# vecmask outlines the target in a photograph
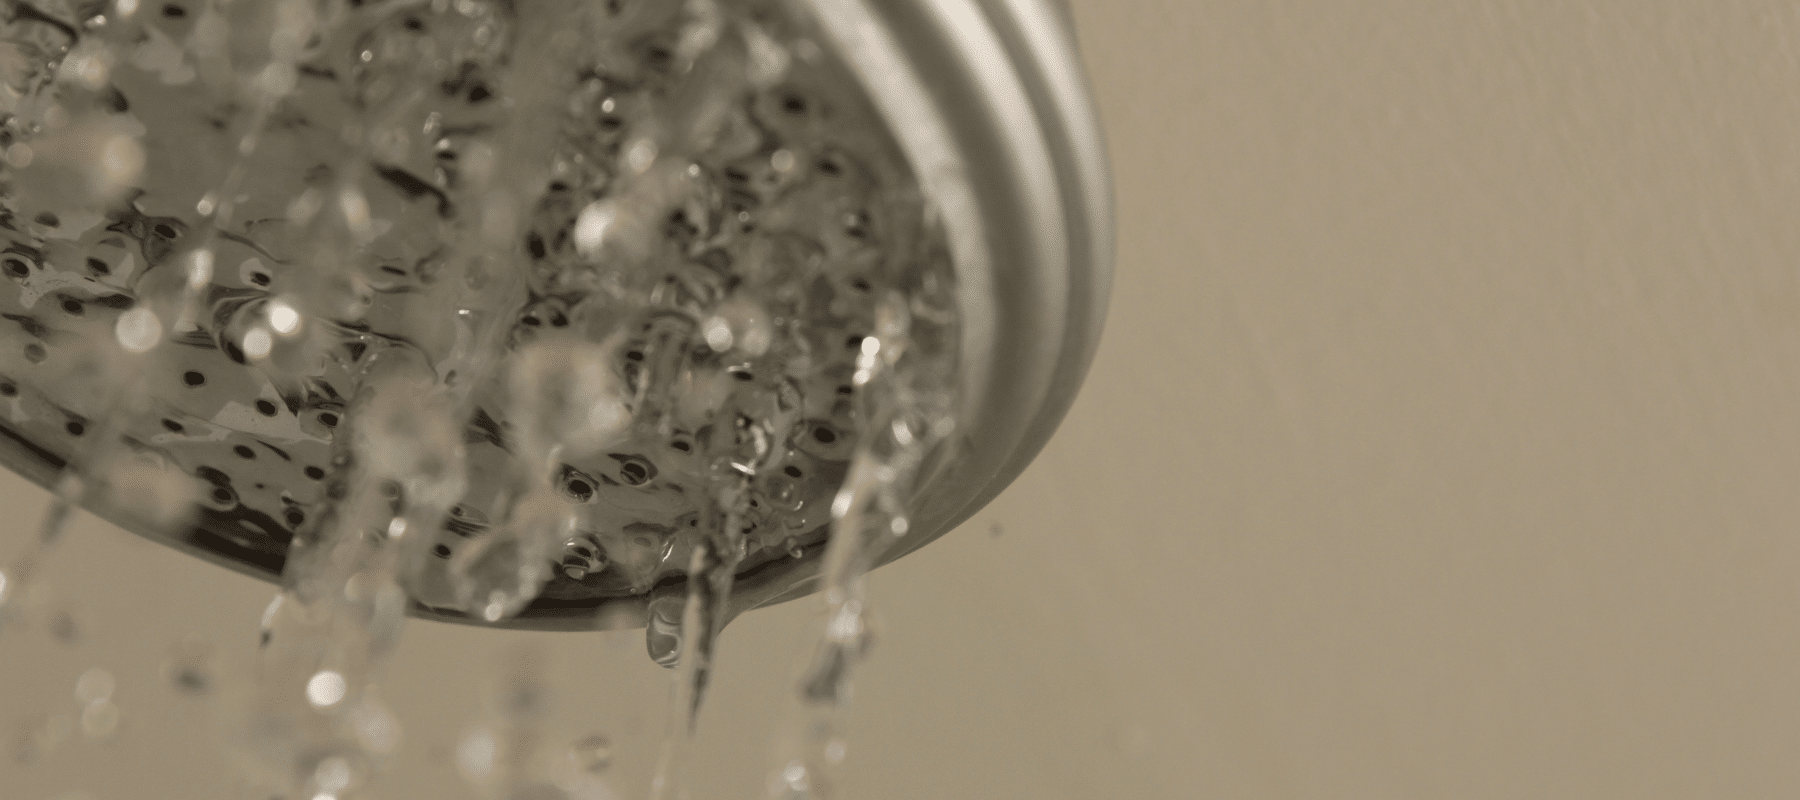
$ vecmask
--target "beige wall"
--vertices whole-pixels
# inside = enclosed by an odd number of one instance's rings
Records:
[[[877,575],[885,632],[861,681],[844,798],[1687,798],[1790,798],[1800,787],[1800,224],[1800,5],[1770,1],[1200,2],[1192,0],[1076,0],[1076,12],[1117,160],[1121,242],[1114,314],[1088,389],[1046,455],[999,501],[955,534]],[[245,659],[267,590],[87,523],[53,565],[87,638],[72,648],[29,636],[0,641],[0,739],[8,747],[26,713],[67,712],[75,674],[97,664],[118,673],[126,726],[110,744],[71,743],[34,767],[0,759],[0,798],[32,800],[83,787],[100,799],[222,797],[228,784],[208,737],[230,699],[191,703],[162,690],[155,668],[167,641],[204,635],[227,663]],[[619,789],[640,798],[667,686],[634,637],[501,634],[415,624],[383,683],[410,735],[382,797],[460,797],[445,754],[503,651],[533,643],[555,672],[564,734],[603,730],[621,742]],[[722,673],[703,732],[697,798],[753,797],[813,607],[800,602],[741,619],[727,635]],[[12,481],[7,504],[24,520],[42,497]]]

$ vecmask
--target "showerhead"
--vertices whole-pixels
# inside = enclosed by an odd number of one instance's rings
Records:
[[[1111,248],[1110,200],[1102,146],[1063,8],[1035,0],[687,0],[404,0],[17,3],[3,39],[0,295],[0,462],[129,530],[271,581],[335,534],[407,543],[398,556],[416,616],[547,630],[647,624],[699,568],[729,552],[732,613],[814,591],[828,525],[847,514],[847,486],[905,466],[891,537],[873,558],[882,564],[932,541],[987,503],[1030,462],[1067,409],[1092,357],[1106,302]]]

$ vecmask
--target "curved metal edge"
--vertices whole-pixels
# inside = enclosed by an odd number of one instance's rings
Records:
[[[1115,213],[1109,162],[1097,111],[1079,56],[1071,13],[1065,0],[978,0],[1023,80],[1051,155],[1063,214],[1068,223],[1062,230],[1068,250],[1068,292],[1059,359],[1048,392],[1028,424],[1026,436],[1004,464],[972,499],[941,524],[943,532],[952,529],[981,509],[1009,486],[1041,451],[1072,406],[1097,351],[1110,299],[1115,243]],[[883,563],[898,558],[927,541],[903,542]]]
[[[922,494],[944,489],[943,483],[961,482],[961,502],[937,505],[922,512],[914,533],[897,543],[880,561],[887,564],[951,531],[1001,493],[1041,451],[1073,403],[1096,352],[1109,301],[1115,243],[1114,210],[1110,171],[1103,135],[1075,42],[1072,15],[1065,0],[975,0],[1028,100],[1048,156],[1044,174],[1052,176],[1063,223],[1059,228],[1032,230],[1038,236],[1060,237],[1067,258],[1036,262],[1036,277],[1049,270],[1065,276],[1062,318],[1026,333],[1054,336],[1057,356],[1044,393],[1033,403],[1008,408],[1000,398],[984,397],[989,414],[1012,414],[1026,421],[1013,446],[977,469],[965,464],[937,476]],[[746,586],[740,595],[746,608],[773,605],[816,592],[820,573],[817,563],[804,563],[784,574],[785,586],[765,583]],[[992,50],[961,54],[958,66],[965,70],[991,69],[996,62]],[[1030,293],[999,296],[1002,305],[1030,303]],[[909,51],[920,61],[932,55],[923,48]],[[954,17],[953,24],[970,25],[967,13]],[[958,263],[959,280],[967,265]]]
[[[1067,253],[1057,232],[1065,227],[1055,190],[1055,174],[1027,94],[1003,47],[977,7],[966,0],[875,2],[868,0],[814,0],[806,7],[826,45],[856,76],[897,141],[950,238],[962,321],[962,409],[953,459],[939,452],[917,488],[913,532],[894,545],[884,562],[935,539],[953,526],[943,523],[972,499],[1026,441],[1029,422],[1047,395],[1061,352]],[[815,592],[822,571],[818,563],[794,563],[765,581],[741,581],[733,596],[733,613]]]
[[[420,619],[485,628],[554,632],[599,631],[640,628],[647,624],[654,594],[606,599],[595,603],[534,604],[528,608],[530,614],[522,614],[497,623],[490,623],[470,617],[459,611],[414,604],[409,610],[410,615]]]

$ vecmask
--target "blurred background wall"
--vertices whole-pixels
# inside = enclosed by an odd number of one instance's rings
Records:
[[[1075,0],[1076,21],[1107,124],[1118,180],[1120,249],[1112,318],[1089,384],[1055,442],[1010,491],[956,533],[874,576],[882,633],[860,678],[841,797],[953,800],[1120,798],[1780,798],[1800,793],[1800,224],[1800,5],[1772,0],[1361,0],[1355,3],[1164,0]],[[0,798],[47,799],[80,789],[96,800],[227,797],[231,708],[270,588],[186,560],[87,519],[51,564],[53,598],[75,624],[67,642],[42,629],[0,643]],[[388,799],[470,797],[450,766],[457,732],[480,716],[503,664],[532,659],[552,678],[559,736],[610,735],[619,793],[643,798],[662,725],[668,677],[643,658],[640,635],[526,635],[414,624],[380,686],[406,727],[405,745],[378,787]],[[696,798],[756,797],[818,607],[804,601],[746,616],[731,627],[698,744]],[[36,748],[50,720],[73,713],[75,676],[96,665],[116,675],[121,727],[110,739]],[[171,643],[211,648],[215,687],[200,698],[171,692],[162,671]],[[11,553],[45,495],[15,479],[2,479]]]

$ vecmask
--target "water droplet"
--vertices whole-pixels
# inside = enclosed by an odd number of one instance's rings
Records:
[[[111,699],[115,686],[115,680],[111,673],[103,669],[96,667],[88,670],[81,675],[76,684],[75,695],[78,700],[85,704]]]
[[[108,700],[100,700],[87,704],[81,714],[80,723],[83,734],[90,738],[97,739],[108,739],[117,731],[120,720],[120,711],[117,705]]]
[[[790,762],[783,767],[778,774],[781,784],[787,789],[797,794],[804,795],[809,791],[808,769],[801,761],[796,760]]]
[[[313,707],[323,709],[335,706],[344,699],[348,686],[343,675],[335,671],[325,670],[314,674],[308,681],[306,687],[306,698]]]
[[[268,356],[273,346],[273,339],[268,330],[257,326],[245,334],[243,344],[244,353],[253,360],[260,360]]]
[[[371,213],[367,200],[361,191],[352,186],[347,186],[339,192],[338,207],[349,230],[361,241],[365,241],[371,236]]]
[[[140,307],[129,310],[121,314],[115,325],[115,336],[122,347],[129,352],[139,354],[147,352],[160,342],[163,331],[162,322],[152,310]]]
[[[679,663],[682,646],[682,622],[685,606],[685,598],[678,596],[662,596],[651,601],[647,610],[646,643],[649,655],[655,663],[666,668],[674,668]]]
[[[375,755],[386,755],[396,751],[403,735],[401,724],[391,711],[375,699],[371,691],[365,694],[364,699],[353,711],[351,719],[358,739],[366,750]]]
[[[456,762],[459,770],[466,780],[477,783],[484,781],[494,768],[498,747],[494,732],[484,727],[473,729],[464,734],[458,743],[456,751]]]
[[[592,257],[598,254],[615,222],[618,215],[613,204],[606,201],[595,201],[584,208],[577,217],[574,234],[577,249],[583,256]]]
[[[267,314],[270,326],[275,332],[283,336],[293,336],[299,332],[302,320],[300,313],[288,301],[277,299],[268,303]]]
[[[655,142],[647,138],[640,138],[631,143],[626,150],[625,157],[626,166],[632,173],[641,174],[648,170],[657,157],[658,153],[658,148]]]
[[[341,756],[330,756],[320,761],[314,772],[313,781],[318,790],[322,793],[334,796],[350,785],[352,778],[352,772],[349,762]]]
[[[704,334],[707,344],[716,352],[724,352],[730,349],[734,340],[729,323],[721,317],[715,316],[708,321],[704,327]]]
[[[190,289],[200,290],[212,282],[214,271],[214,252],[206,247],[195,251],[190,258],[187,269],[188,285]]]

